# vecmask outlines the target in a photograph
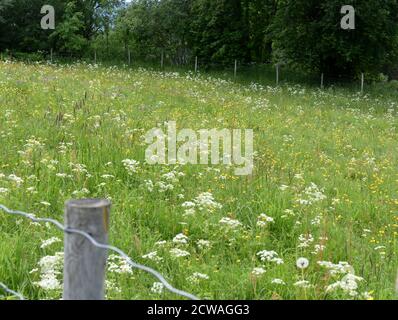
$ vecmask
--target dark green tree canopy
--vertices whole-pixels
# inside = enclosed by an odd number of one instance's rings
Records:
[[[93,54],[93,50],[101,50],[109,57],[131,50],[136,59],[158,59],[163,51],[167,60],[175,64],[189,64],[198,56],[202,65],[231,65],[236,58],[242,63],[287,63],[303,71],[322,72],[335,76],[344,75],[351,76],[363,72],[376,74],[390,70],[398,64],[398,0],[352,0],[348,1],[330,0],[130,0],[0,0],[0,50],[7,49],[26,52],[48,51],[52,48],[57,51],[78,55]],[[45,4],[53,5],[56,10],[56,30],[41,30],[40,25],[40,7]],[[339,24],[343,16],[340,11],[343,5],[352,5],[356,12],[356,30],[343,30]]]

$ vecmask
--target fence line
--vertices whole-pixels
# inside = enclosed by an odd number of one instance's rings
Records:
[[[297,71],[286,69],[290,75],[282,77],[283,68],[284,64],[278,63],[275,64],[263,63],[259,65],[266,65],[273,66],[275,69],[272,74],[269,74],[269,79],[274,79],[277,86],[283,81],[294,84],[310,83],[319,85],[319,76],[320,78],[320,87],[322,90],[326,87],[326,83],[332,83],[337,84],[341,83],[355,85],[360,93],[364,95],[365,89],[365,75],[362,71],[358,78],[354,77],[330,77],[322,72],[318,75],[313,74],[301,76],[299,72]],[[93,61],[96,65],[99,59],[98,58],[97,50],[94,50],[94,57],[82,56],[64,53],[56,53],[51,50],[48,52],[41,58],[52,63],[57,62],[57,58],[73,59],[75,61],[84,61],[90,63]],[[125,61],[128,66],[132,66],[132,57],[130,48],[122,49],[124,56],[127,55],[127,58],[122,55],[116,57],[116,61],[121,62]],[[199,70],[199,58],[196,56],[189,62],[173,64],[182,67],[186,67],[193,63],[192,68],[196,74]],[[249,66],[252,64],[244,64],[235,60],[235,65],[231,70],[233,78],[237,80],[237,74],[238,64],[244,68]],[[164,50],[156,55],[157,56],[160,54],[160,70],[165,70],[166,64],[166,55]],[[209,65],[218,68],[222,67],[223,70],[230,70],[225,64],[214,64]],[[151,67],[158,65],[159,63],[155,58],[147,62],[153,64]],[[7,54],[5,58],[13,60],[12,52]],[[0,52],[0,60],[4,60],[3,52]],[[107,57],[104,61],[110,62],[115,61]],[[140,66],[139,61],[137,57],[137,66]],[[145,68],[145,63],[140,65]]]
[[[19,300],[25,300],[25,299],[22,294],[19,293],[15,291],[8,288],[4,283],[0,282],[0,288],[7,293],[8,293],[19,298]]]
[[[160,273],[153,269],[144,265],[135,262],[125,253],[120,249],[116,247],[110,245],[106,245],[99,243],[91,236],[88,233],[81,230],[67,228],[58,221],[53,219],[47,218],[37,218],[34,214],[28,213],[22,211],[14,210],[8,208],[1,204],[0,205],[0,209],[9,214],[21,216],[30,220],[34,222],[43,223],[50,223],[54,225],[65,233],[73,234],[77,234],[82,236],[91,242],[92,245],[99,248],[109,250],[117,253],[124,258],[127,263],[132,267],[146,272],[153,275],[155,277],[162,283],[167,290],[180,296],[193,300],[199,300],[199,298],[191,294],[181,290],[177,289],[170,285],[164,277]],[[21,295],[17,293],[17,296],[23,297]]]

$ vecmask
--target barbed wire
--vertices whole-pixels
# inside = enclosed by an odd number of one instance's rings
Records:
[[[99,243],[91,236],[87,233],[81,230],[74,229],[68,228],[63,225],[58,221],[53,219],[47,218],[37,218],[34,214],[28,213],[21,211],[15,210],[11,210],[0,203],[0,209],[7,213],[12,215],[16,215],[24,217],[34,222],[43,223],[50,223],[54,225],[59,229],[66,233],[72,234],[76,234],[80,235],[84,237],[88,240],[96,247],[103,249],[109,250],[117,253],[124,258],[127,263],[132,267],[146,272],[151,274],[161,282],[167,290],[180,296],[187,298],[191,300],[199,300],[199,298],[193,295],[182,290],[177,289],[170,285],[164,277],[160,273],[153,269],[144,265],[135,262],[125,253],[120,249],[116,247]]]
[[[0,288],[7,293],[8,293],[19,298],[19,300],[25,300],[25,299],[22,294],[19,293],[13,290],[12,290],[5,285],[4,283],[0,282]]]

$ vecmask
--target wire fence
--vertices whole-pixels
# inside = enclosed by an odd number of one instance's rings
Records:
[[[226,62],[210,62],[203,57],[190,55],[181,62],[176,62],[172,54],[165,52],[155,50],[153,54],[144,56],[135,54],[125,47],[114,47],[112,53],[108,53],[101,50],[89,50],[84,54],[50,51],[42,51],[35,53],[28,53],[10,52],[0,53],[0,60],[11,59],[21,60],[29,63],[34,62],[45,61],[53,63],[68,63],[83,62],[89,64],[100,64],[106,66],[113,66],[142,67],[156,70],[167,71],[179,71],[204,72],[231,79],[247,82],[255,82],[266,85],[278,85],[286,83],[293,84],[303,84],[324,89],[328,87],[339,86],[347,87],[364,93],[365,85],[374,82],[375,78],[369,78],[366,73],[361,73],[356,75],[338,76],[321,72],[304,72],[293,68],[289,64],[279,63],[274,64],[270,61],[262,63],[250,63],[241,61],[237,59]]]
[[[21,300],[25,300],[25,299],[22,294],[19,293],[13,290],[12,290],[5,285],[4,283],[0,282],[0,288],[5,292],[13,296],[15,296]]]
[[[33,214],[7,208],[5,205],[0,204],[0,210],[1,210],[8,214],[13,215],[21,216],[34,222],[43,223],[50,223],[52,224],[65,233],[72,234],[76,234],[81,236],[87,239],[94,246],[98,248],[103,249],[109,250],[117,253],[133,268],[144,271],[152,275],[160,281],[168,291],[173,293],[179,296],[192,300],[199,300],[199,298],[194,295],[184,291],[175,288],[157,271],[151,268],[141,264],[135,262],[124,252],[120,249],[116,247],[99,243],[89,234],[87,232],[80,230],[68,228],[56,220],[48,218],[38,218]],[[10,289],[4,285],[5,284],[0,283],[0,287],[5,291],[17,297],[22,300],[24,300],[24,298],[21,294]]]

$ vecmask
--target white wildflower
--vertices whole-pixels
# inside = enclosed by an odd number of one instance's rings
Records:
[[[304,269],[308,268],[309,264],[309,260],[306,258],[302,257],[298,259],[297,258],[296,265],[299,269]]]
[[[270,251],[264,250],[257,253],[257,256],[259,256],[261,261],[266,262],[273,262],[277,264],[283,264],[284,262],[278,255],[275,251]]]
[[[154,252],[151,252],[147,254],[142,256],[142,258],[151,260],[157,262],[159,262],[163,260],[163,258],[158,256],[157,251],[152,251]]]
[[[177,235],[173,238],[173,243],[180,244],[180,245],[184,245],[188,243],[188,237],[181,233]]]
[[[62,241],[60,239],[56,237],[52,237],[52,238],[42,241],[40,248],[44,249],[45,248],[55,243],[60,242]]]
[[[302,281],[298,281],[294,283],[294,286],[304,288],[311,288],[313,285],[310,284],[309,281],[305,280],[300,280]]]
[[[230,228],[233,229],[235,229],[243,225],[242,224],[240,221],[239,221],[235,219],[232,219],[228,217],[224,217],[218,222],[221,224],[225,225]]]
[[[253,267],[252,273],[251,271],[252,275],[259,277],[266,273],[266,270],[263,268],[259,267],[255,267],[254,269]]]
[[[207,240],[201,239],[196,242],[199,249],[203,250],[205,249],[209,249],[211,246],[211,242]]]
[[[183,250],[176,248],[174,248],[170,250],[170,254],[174,257],[178,258],[179,257],[186,257],[190,255],[190,253],[184,250]]]
[[[138,161],[131,159],[126,159],[122,161],[122,162],[129,175],[132,175],[138,172],[138,168],[140,163]]]
[[[151,290],[151,292],[158,295],[162,294],[164,289],[164,285],[162,283],[158,282],[154,282],[150,290]]]
[[[285,285],[286,283],[281,279],[276,278],[271,281],[272,284]]]
[[[196,272],[192,274],[194,275],[188,277],[187,280],[195,284],[199,283],[202,280],[208,280],[209,278],[209,276],[205,274]]]
[[[270,223],[274,223],[274,219],[273,218],[266,215],[267,214],[261,213],[258,218],[257,225],[259,227],[265,227]]]
[[[108,271],[111,272],[121,274],[132,274],[133,272],[132,266],[128,263],[126,259],[118,255],[110,255],[108,258]]]

